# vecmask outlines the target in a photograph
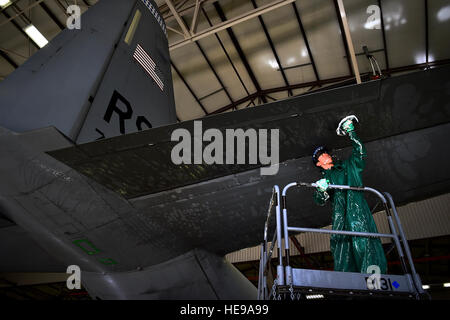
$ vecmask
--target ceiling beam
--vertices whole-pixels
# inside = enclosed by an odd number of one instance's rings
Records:
[[[300,16],[296,3],[292,3],[292,4],[296,18],[300,28],[300,31],[304,40],[308,55],[310,59],[312,66],[316,79],[316,80],[320,80],[320,79],[315,61],[311,50],[307,36],[301,19]]]
[[[223,20],[223,22],[219,24],[201,31],[183,40],[181,40],[170,45],[168,49],[173,50],[180,47],[216,33],[223,30],[227,29],[235,25],[256,17],[291,3],[296,0],[276,0],[276,1],[235,17],[228,20]],[[218,2],[214,2],[214,6],[218,5]]]
[[[230,104],[218,109],[210,114],[215,114],[219,113],[224,112],[236,106],[246,102],[250,100],[258,98],[260,95],[264,95],[277,92],[286,91],[289,89],[301,89],[299,88],[322,86],[326,84],[332,84],[341,82],[345,82],[345,84],[349,84],[347,80],[354,79],[353,75],[348,75],[346,76],[333,78],[296,84],[292,85],[288,87],[279,87],[267,89],[260,92],[256,92],[246,97],[237,100],[234,104]],[[419,64],[400,67],[389,69],[382,70],[384,74],[391,74],[408,71],[420,70],[424,70],[428,67],[435,67],[450,64],[450,59],[443,60],[435,61],[432,62]]]
[[[343,25],[337,0],[333,0],[339,25],[343,43],[345,49],[349,73],[351,76],[353,73],[353,72],[348,44],[345,38],[345,33]]]
[[[10,21],[14,26],[21,34],[25,36],[25,38],[29,40],[32,45],[37,49],[41,49],[39,47],[28,35],[19,25],[14,19],[10,19],[12,18],[6,11],[2,11],[3,15],[8,18],[8,22]],[[0,26],[4,24],[0,24],[0,25]]]
[[[13,55],[18,56],[26,60],[26,59],[30,58],[28,57],[23,55],[15,51],[10,50],[0,47],[0,51],[2,51],[8,54],[9,54]]]
[[[19,68],[18,67],[17,63],[13,60],[12,59],[7,53],[0,49],[0,56],[5,60],[15,69]]]
[[[184,34],[186,40],[187,39],[191,37],[191,35],[185,23],[182,19],[180,15],[178,13],[171,0],[165,0],[166,3],[170,10],[174,16],[177,22],[181,28]]]
[[[282,75],[284,82],[286,86],[289,86],[289,82],[286,75],[280,60],[274,44],[271,38],[267,28],[262,17],[263,16],[258,16],[259,21],[262,27],[267,40],[271,48],[273,54],[275,58],[279,69]],[[256,9],[257,7],[255,0],[251,0],[252,3],[254,8]],[[291,96],[293,95],[292,90],[288,90],[288,95]]]
[[[399,67],[388,69],[390,70],[383,70],[383,74],[385,72],[389,74],[401,72],[410,71],[420,69],[424,70],[429,68],[430,67],[435,67],[450,64],[450,59],[445,59],[443,60],[433,61],[426,63],[412,65]]]
[[[60,0],[56,0],[56,3],[58,7],[59,7],[66,17],[69,17],[69,14],[67,12],[67,8],[62,4]]]
[[[261,92],[261,88],[258,81],[257,80],[243,51],[237,39],[237,38],[231,28],[227,28],[226,30],[244,66],[251,79],[253,84],[255,88],[258,93]],[[218,2],[214,2],[214,6],[219,16],[222,21],[226,21],[226,18],[224,13],[221,7]],[[266,97],[262,97],[263,103],[267,103]]]
[[[328,79],[324,80],[307,82],[288,86],[285,86],[268,89],[262,90],[260,92],[256,92],[248,96],[238,100],[234,104],[230,104],[215,111],[210,114],[215,114],[224,112],[230,109],[248,101],[256,98],[263,97],[268,94],[278,92],[297,89],[313,86],[320,86],[346,80],[354,78],[348,75],[347,76]]]
[[[390,67],[388,54],[387,45],[385,28],[384,21],[384,17],[382,7],[381,0],[378,0],[378,5],[380,9],[380,18],[382,33],[383,42],[384,50],[385,61],[386,65],[386,69],[389,69]]]
[[[190,34],[195,34],[196,30],[197,30],[198,22],[198,18],[201,6],[202,6],[202,4],[200,0],[196,0],[196,4],[194,12],[194,16],[193,17],[191,26],[190,30]]]
[[[167,30],[169,30],[180,35],[184,37],[184,33],[173,28],[168,26],[166,26]]]
[[[194,98],[205,114],[206,115],[208,115],[209,114],[205,108],[202,103],[194,92],[181,73],[177,67],[175,66],[173,62],[171,62],[172,67],[176,72],[177,74],[184,84]]]
[[[22,0],[10,0],[11,2],[11,3],[3,8],[0,8],[0,13],[8,9],[11,5],[15,5],[16,4],[20,1]]]
[[[33,3],[28,6],[24,9],[20,11],[13,16],[7,15],[7,20],[6,20],[1,23],[0,22],[0,27],[4,25],[10,21],[12,21],[18,17],[26,13],[26,11],[38,5],[45,0],[35,0],[37,1]],[[3,10],[2,13],[6,14],[5,10]]]
[[[244,89],[248,96],[250,94],[247,88],[234,64],[225,47],[218,34],[215,34],[215,36],[224,53],[233,69],[240,82]],[[201,9],[203,14],[207,21],[210,26],[212,26],[212,23],[203,7]]]
[[[424,0],[425,12],[425,39],[426,57],[426,62],[428,65],[429,61],[429,11],[428,0]]]
[[[360,84],[361,82],[361,78],[357,61],[353,44],[350,30],[343,2],[343,0],[334,0],[337,5],[339,9],[339,16],[341,20],[345,35],[345,41],[346,41],[350,56],[351,60],[351,63],[354,75],[355,75],[357,83]]]
[[[225,92],[231,103],[233,100],[231,96],[226,88],[223,83],[209,59],[203,49],[199,43],[200,42],[195,42],[196,45],[210,69],[213,73],[220,85],[222,90]],[[182,18],[181,18],[184,24],[185,22],[183,18]]]
[[[198,42],[196,42],[196,44],[201,53],[203,57],[207,63],[210,69],[213,73],[219,83],[221,87],[224,91],[231,102],[233,102],[233,100],[231,96],[226,88],[223,83],[212,64],[206,55],[204,51]]]
[[[171,12],[167,5],[164,4],[159,7],[159,9],[165,21],[168,22],[174,20],[175,18]],[[186,6],[183,8],[178,8],[177,11],[180,16],[183,16],[192,12],[195,11],[195,7],[196,5],[195,3],[191,3],[191,4]],[[219,0],[201,0],[201,5],[205,5]]]
[[[46,2],[42,2],[41,4],[40,2],[40,7],[42,8],[51,19],[59,28],[61,30],[65,29],[66,26],[62,23],[60,22],[58,18],[45,3]]]
[[[177,11],[181,9],[186,3],[190,1],[191,0],[181,0],[177,5],[176,3],[175,7]],[[193,0],[195,1],[197,0]]]

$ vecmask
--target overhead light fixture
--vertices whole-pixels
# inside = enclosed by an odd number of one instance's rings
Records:
[[[443,287],[448,287],[446,288],[450,287],[450,283],[445,283],[444,282]]]
[[[428,285],[422,285],[422,288],[425,290],[429,289],[431,287]]]
[[[315,295],[306,295],[306,299],[323,299],[324,297],[323,295],[319,294]]]
[[[447,6],[440,9],[437,15],[437,17],[440,22],[444,22],[450,19],[450,6]]]
[[[11,3],[11,1],[9,0],[0,0],[0,6],[2,9],[8,7]]]
[[[25,26],[24,31],[40,48],[41,48],[48,44],[48,40],[44,37],[34,25],[30,25],[26,27]]]
[[[274,69],[278,69],[279,68],[278,63],[274,60],[268,60],[268,64]]]

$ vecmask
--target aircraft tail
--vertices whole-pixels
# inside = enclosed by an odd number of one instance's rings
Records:
[[[176,117],[165,23],[152,0],[101,0],[81,16],[81,29],[66,29],[32,57],[0,84],[0,125],[17,132],[22,132],[50,126],[54,126],[75,142],[80,143],[121,135],[176,122]]]

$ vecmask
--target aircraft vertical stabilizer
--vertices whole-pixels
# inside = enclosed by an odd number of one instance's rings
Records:
[[[101,0],[81,16],[81,30],[73,30],[65,29],[56,37],[0,84],[0,125],[16,132],[22,132],[49,126],[54,126],[75,142],[87,142],[142,130],[176,122],[171,74],[165,24],[154,2],[149,0]]]

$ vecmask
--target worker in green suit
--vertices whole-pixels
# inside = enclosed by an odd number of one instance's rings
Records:
[[[316,182],[318,186],[313,198],[317,204],[323,206],[328,200],[332,202],[332,230],[378,233],[377,228],[363,193],[359,191],[328,189],[329,184],[359,187],[363,186],[361,174],[365,164],[366,150],[355,132],[353,121],[358,119],[354,116],[343,118],[337,130],[339,135],[349,135],[353,148],[351,156],[346,160],[334,163],[332,158],[325,147],[318,147],[313,153],[313,163],[321,169],[324,178]],[[334,271],[368,273],[368,266],[379,266],[381,275],[387,272],[387,264],[380,238],[357,237],[338,235],[331,235],[330,244],[331,250],[334,260]]]

